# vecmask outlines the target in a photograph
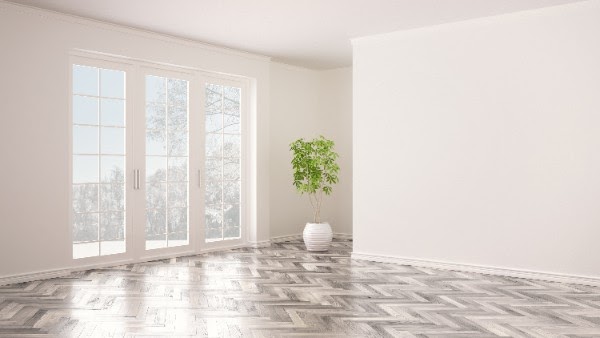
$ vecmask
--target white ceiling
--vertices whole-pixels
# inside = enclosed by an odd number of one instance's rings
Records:
[[[119,24],[269,56],[277,61],[317,69],[333,68],[351,65],[352,56],[350,38],[432,25],[574,2],[580,0],[10,0],[23,4]]]

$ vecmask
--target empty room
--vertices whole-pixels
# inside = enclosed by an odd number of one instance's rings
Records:
[[[600,337],[600,0],[127,0],[0,0],[0,337]]]

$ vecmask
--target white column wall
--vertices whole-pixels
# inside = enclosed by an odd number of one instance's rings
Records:
[[[582,276],[600,277],[600,207],[600,38],[600,1],[594,0],[500,16],[362,38],[354,40],[354,155],[354,252],[362,254]]]

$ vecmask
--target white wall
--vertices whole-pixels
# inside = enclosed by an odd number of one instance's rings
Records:
[[[350,68],[346,68],[323,71],[318,71],[272,62],[271,71],[271,102],[270,106],[271,116],[270,156],[271,164],[270,170],[271,180],[270,186],[271,236],[276,237],[300,234],[306,222],[311,220],[312,210],[306,195],[302,196],[298,194],[292,184],[291,155],[288,144],[301,137],[312,138],[321,135],[336,141],[336,150],[339,154],[340,174],[340,183],[334,187],[332,195],[324,198],[322,219],[331,223],[334,233],[351,233],[352,224],[351,217],[351,169],[352,74]]]
[[[329,220],[335,233],[351,235],[352,231],[352,89],[352,68],[344,68],[321,71],[320,76],[321,85],[319,105],[323,117],[327,124],[326,135],[336,142],[335,148],[339,155],[338,162],[340,168],[339,183],[335,185],[333,192],[327,200],[332,202],[325,207],[332,207],[332,212],[329,216]]]
[[[600,150],[600,2],[595,0],[580,3],[358,39],[354,41],[354,251],[360,253],[596,277],[600,277]]]
[[[68,52],[75,48],[238,75],[255,79],[257,88],[257,190],[255,198],[258,212],[255,218],[258,227],[252,234],[251,241],[269,240],[269,88],[269,58],[220,49],[186,41],[42,11],[29,9],[0,1],[0,39],[2,46],[0,69],[0,157],[2,162],[0,178],[0,277],[50,270],[69,268],[73,263],[70,256],[70,235],[68,190],[70,186],[68,179],[68,119],[69,109],[68,76],[69,72]]]

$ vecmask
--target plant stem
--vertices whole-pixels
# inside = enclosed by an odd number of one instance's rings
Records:
[[[308,195],[311,206],[313,209],[313,222],[317,223],[317,208],[318,202],[316,194],[314,194],[309,193]],[[315,202],[313,202],[313,195],[314,195]]]
[[[322,199],[322,190],[319,194],[315,194],[316,203],[315,214],[315,223],[321,223],[320,214]]]

